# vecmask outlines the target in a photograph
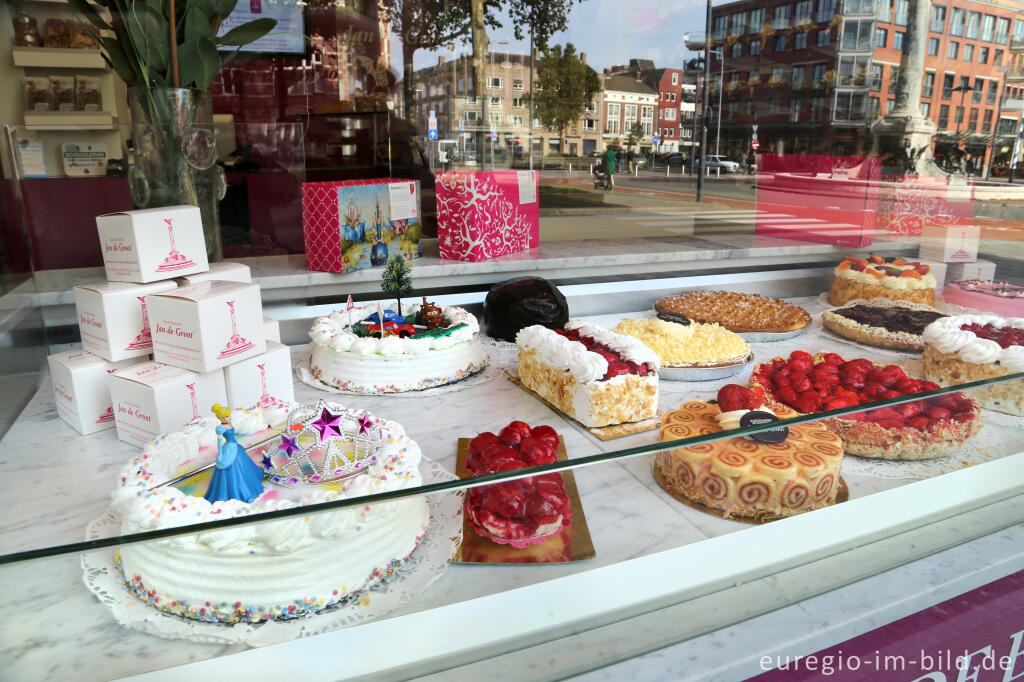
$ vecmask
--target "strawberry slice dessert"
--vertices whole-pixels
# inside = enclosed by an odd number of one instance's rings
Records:
[[[820,353],[813,356],[805,351],[794,351],[787,359],[779,357],[756,366],[749,384],[764,391],[769,403],[783,404],[805,414],[869,404],[878,401],[940,388],[938,384],[908,376],[897,364],[884,366],[866,359],[847,360],[835,353]],[[892,406],[886,406],[828,419],[829,428],[842,438],[845,452],[871,458],[906,460],[933,458],[951,454],[981,429],[980,408],[976,402],[962,393],[955,393]]]
[[[473,488],[468,494],[464,511],[478,534],[495,542],[519,548],[541,542],[558,533],[571,522],[572,512],[561,473],[550,473]],[[466,466],[474,477],[555,462],[559,436],[552,427],[545,425],[532,427],[521,421],[513,421],[495,434],[491,432],[481,433],[470,441]]]

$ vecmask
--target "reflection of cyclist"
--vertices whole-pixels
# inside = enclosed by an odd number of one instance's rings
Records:
[[[604,154],[604,171],[607,176],[606,185],[606,190],[612,190],[614,187],[614,182],[613,178],[617,162],[615,149],[611,148],[607,148]]]

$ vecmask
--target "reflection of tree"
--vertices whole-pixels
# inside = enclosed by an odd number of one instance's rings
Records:
[[[391,23],[392,30],[400,36],[402,42],[403,62],[403,98],[407,117],[411,122],[415,122],[416,110],[414,98],[413,57],[416,51],[422,49],[433,49],[464,38],[469,28],[469,0],[380,0],[380,8],[386,20]]]
[[[546,51],[537,65],[537,74],[535,102],[535,116],[548,128],[559,131],[559,139],[564,141],[566,128],[578,120],[596,92],[601,89],[600,81],[595,71],[581,60],[574,46],[570,43],[563,48],[557,45]]]
[[[632,147],[636,146],[643,137],[644,135],[643,125],[638,121],[633,123],[627,131],[628,135],[627,141],[629,146]]]

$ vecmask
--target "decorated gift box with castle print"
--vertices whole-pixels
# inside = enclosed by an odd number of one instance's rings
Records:
[[[437,175],[435,185],[437,208],[439,254],[441,258],[468,261],[479,261],[536,248],[539,244],[539,204],[538,200],[539,176],[536,171],[491,171],[487,172],[445,172]]]
[[[389,178],[347,181],[304,183],[302,191],[304,238],[308,269],[318,271],[345,273],[366,268],[383,266],[391,254],[400,253],[408,260],[421,255],[420,239],[421,233],[420,188],[419,181]]]
[[[184,205],[114,213],[98,216],[96,220],[108,280],[145,283],[203,272],[209,270],[203,227],[199,209],[195,206]]]

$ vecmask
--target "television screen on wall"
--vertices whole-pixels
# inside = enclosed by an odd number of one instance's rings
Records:
[[[272,18],[277,20],[277,25],[269,34],[243,47],[239,54],[259,54],[268,56],[283,55],[304,55],[307,51],[304,9],[305,3],[298,0],[239,0],[235,8],[222,23],[218,33],[222,35],[237,26],[258,18]],[[234,46],[219,46],[220,51],[233,52]]]

